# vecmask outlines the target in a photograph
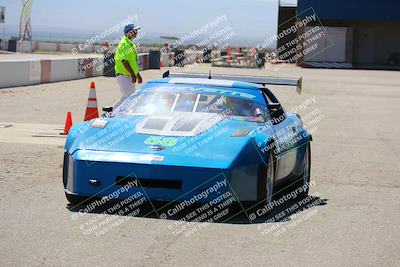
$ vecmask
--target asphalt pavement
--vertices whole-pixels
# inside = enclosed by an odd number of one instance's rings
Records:
[[[152,216],[135,216],[103,215],[99,212],[81,213],[67,205],[61,179],[64,138],[57,136],[63,127],[67,110],[71,111],[74,124],[82,121],[91,81],[95,81],[99,107],[109,105],[118,100],[120,94],[114,78],[101,77],[0,90],[0,265],[5,266],[61,266],[113,265],[122,266],[182,266],[187,265],[210,266],[322,266],[400,266],[400,260],[400,141],[400,73],[393,71],[304,69],[292,66],[283,66],[278,70],[267,70],[212,68],[212,73],[229,73],[245,75],[264,75],[286,77],[303,77],[303,92],[299,96],[292,87],[270,86],[286,108],[295,109],[308,119],[308,127],[313,131],[312,154],[312,185],[309,198],[301,203],[293,201],[268,215],[277,219],[266,223],[266,216],[250,222],[245,214],[223,223],[205,223],[189,234],[176,231],[176,220],[165,220]],[[161,77],[163,70],[146,70],[142,75],[145,81]],[[87,230],[87,225],[104,220],[102,233]],[[209,73],[210,65],[201,64],[186,71]],[[189,228],[197,223],[182,223]],[[32,137],[44,133],[49,137]],[[286,210],[284,216],[279,215]]]

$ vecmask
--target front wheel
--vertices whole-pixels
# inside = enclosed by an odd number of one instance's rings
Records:
[[[273,154],[270,150],[268,157],[268,164],[266,172],[266,200],[268,204],[272,202],[273,201],[274,193],[275,172],[275,163]]]
[[[65,192],[65,194],[66,198],[71,205],[76,206],[84,204],[89,199],[86,197],[70,194]]]

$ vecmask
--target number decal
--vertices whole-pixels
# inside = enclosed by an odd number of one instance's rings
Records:
[[[160,144],[163,146],[167,146],[168,147],[173,146],[177,143],[177,139],[175,138],[171,138],[168,137],[164,138],[160,140]]]
[[[175,146],[177,142],[177,139],[175,138],[159,136],[149,136],[144,142],[145,144],[150,145],[161,145],[167,147]]]
[[[144,142],[145,144],[150,145],[156,145],[160,143],[160,140],[164,137],[160,136],[151,136],[147,138]]]

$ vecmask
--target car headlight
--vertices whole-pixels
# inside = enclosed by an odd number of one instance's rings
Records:
[[[252,129],[253,128],[245,128],[243,129],[239,129],[234,132],[229,136],[231,137],[242,137],[247,136]]]

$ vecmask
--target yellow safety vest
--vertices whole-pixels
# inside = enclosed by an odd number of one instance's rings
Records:
[[[128,62],[134,73],[136,76],[139,72],[139,67],[137,61],[137,56],[136,45],[126,36],[124,36],[118,45],[117,49],[116,49],[114,57],[115,61],[115,73],[130,76],[129,72],[125,67],[122,62],[124,60]]]

